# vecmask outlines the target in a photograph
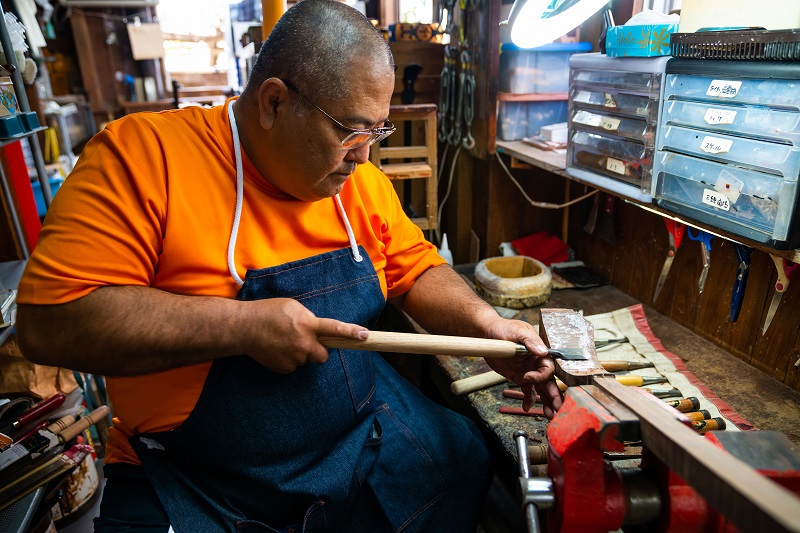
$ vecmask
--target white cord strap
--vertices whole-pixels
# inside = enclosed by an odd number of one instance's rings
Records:
[[[227,261],[230,274],[238,286],[242,286],[244,282],[237,273],[234,260],[235,250],[241,216],[243,199],[243,169],[240,140],[233,110],[234,102],[230,102],[228,109],[228,113],[231,126],[234,147],[236,170],[236,201],[235,210],[228,247],[227,256]]]
[[[353,257],[356,262],[360,262],[364,259],[361,255],[352,229],[342,203],[339,194],[335,194],[335,198],[347,232],[352,252]]]

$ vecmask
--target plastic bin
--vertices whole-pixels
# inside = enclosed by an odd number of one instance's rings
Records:
[[[658,100],[653,100],[649,96],[625,94],[614,90],[582,89],[582,88],[573,89],[571,96],[572,102],[583,107],[632,116],[641,117],[655,122],[657,118],[658,106]]]
[[[542,126],[566,121],[568,117],[568,106],[567,101],[545,101],[527,102],[499,101],[497,133],[500,139],[506,141],[519,140],[526,136],[539,135]]]
[[[774,79],[752,79],[737,77],[734,69],[726,76],[702,76],[686,74],[667,74],[664,96],[665,100],[677,97],[712,102],[722,102],[736,104],[772,105],[800,110],[800,80]]]
[[[525,94],[532,93],[566,92],[569,88],[569,59],[572,54],[590,51],[592,47],[590,43],[555,43],[529,49],[522,49],[510,43],[503,43],[500,59],[500,91]]]
[[[565,99],[564,101],[553,101],[527,102],[528,110],[528,117],[527,136],[539,135],[543,126],[566,122],[568,118],[568,103]]]
[[[573,127],[622,137],[641,142],[652,147],[655,143],[655,125],[649,123],[645,120],[627,117],[623,117],[576,108],[571,111],[570,118]]]
[[[568,151],[568,167],[576,167],[604,175],[613,179],[635,185],[643,190],[649,190],[651,182],[652,164],[652,150],[642,144],[621,139],[575,129],[572,134]]]
[[[15,115],[0,116],[0,139],[7,138],[12,138],[20,135],[25,132],[17,114],[13,114]]]
[[[31,181],[31,182],[38,215],[41,217],[45,216],[47,210],[45,206],[44,198],[41,190],[41,186],[37,178]],[[63,183],[64,179],[61,176],[49,177],[49,183],[52,195],[55,197],[55,195]]]
[[[528,102],[499,101],[498,106],[497,135],[502,140],[506,141],[519,140],[528,135]]]
[[[653,193],[654,203],[669,211],[778,248],[797,247],[798,225],[797,218],[798,184],[796,175],[791,179],[670,152],[659,152]],[[731,196],[720,191],[720,183],[737,183],[737,194]]]
[[[687,154],[702,158],[736,165],[783,176],[794,176],[795,180],[800,170],[800,148],[792,145],[771,142],[676,126],[662,126],[660,130],[658,148]]]
[[[688,126],[723,133],[732,133],[760,139],[778,141],[800,146],[800,112],[761,107],[728,105],[717,103],[713,104],[680,100],[672,100],[664,103],[663,123]]]

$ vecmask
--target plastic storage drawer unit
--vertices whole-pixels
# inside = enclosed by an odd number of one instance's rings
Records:
[[[651,202],[652,174],[662,82],[668,58],[613,58],[598,54],[580,54],[570,57],[571,79],[569,98],[569,139],[567,165],[567,173],[574,178],[612,191],[618,194],[644,202]]]
[[[591,43],[555,43],[529,49],[522,49],[510,43],[503,43],[500,58],[500,91],[521,94],[532,93],[566,92],[569,87],[569,58],[572,54],[591,51]]]
[[[717,61],[673,59],[668,63],[653,175],[653,197],[656,205],[682,216],[779,249],[794,248],[800,245],[800,207],[798,197],[798,178],[800,174],[800,63],[744,61]]]

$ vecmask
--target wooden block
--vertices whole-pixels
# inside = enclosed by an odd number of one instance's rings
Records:
[[[381,169],[390,179],[394,180],[411,179],[428,178],[432,176],[432,171],[431,166],[425,163],[413,163],[397,163],[382,165]]]

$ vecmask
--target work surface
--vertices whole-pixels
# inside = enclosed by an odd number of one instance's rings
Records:
[[[643,307],[651,329],[667,350],[679,356],[691,372],[740,415],[756,427],[763,430],[776,430],[785,433],[796,444],[800,444],[800,393],[796,392],[672,321],[648,307]],[[521,402],[504,398],[501,391],[508,386],[502,384],[466,395],[465,401],[450,397],[455,407],[483,423],[512,458],[516,456],[513,433],[523,428],[532,439],[543,438],[548,422],[543,418],[499,414],[500,405],[519,406]],[[543,307],[565,308],[583,311],[586,316],[609,312],[640,303],[614,287],[608,285],[588,290],[555,290]],[[433,378],[446,397],[450,382],[491,370],[482,359],[462,358],[438,356]],[[538,323],[539,307],[521,310],[519,317],[532,323]]]

